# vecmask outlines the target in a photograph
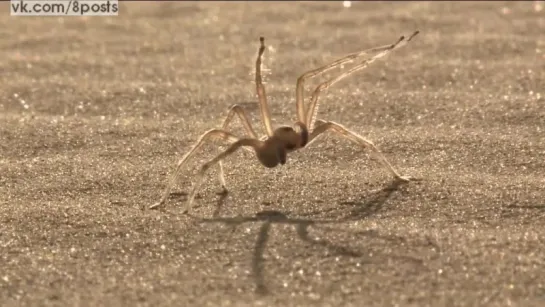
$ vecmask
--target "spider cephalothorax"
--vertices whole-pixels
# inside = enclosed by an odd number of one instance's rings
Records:
[[[305,146],[308,141],[309,133],[305,125],[301,123],[296,123],[300,129],[299,133],[291,127],[287,126],[282,126],[274,130],[272,136],[264,140],[262,150],[256,151],[256,155],[259,161],[266,167],[271,168],[280,164],[282,165],[286,163],[287,159],[287,154]]]
[[[219,164],[219,178],[224,191],[227,191],[222,164],[222,160],[236,151],[240,148],[254,152],[262,165],[269,168],[285,164],[289,153],[305,147],[314,141],[325,132],[331,131],[371,151],[374,156],[399,180],[408,181],[413,178],[400,175],[371,141],[351,131],[336,122],[317,120],[318,106],[318,97],[321,92],[355,72],[366,67],[371,63],[409,42],[409,41],[420,32],[416,31],[407,39],[403,36],[393,44],[383,46],[365,50],[351,54],[322,67],[306,72],[297,79],[296,92],[296,102],[297,120],[293,127],[283,126],[272,130],[271,119],[265,88],[262,82],[261,69],[262,56],[265,50],[264,38],[260,36],[260,46],[255,66],[256,72],[255,81],[261,116],[266,133],[265,137],[259,138],[252,126],[244,109],[238,105],[231,107],[221,129],[213,129],[204,133],[190,151],[186,153],[178,163],[175,171],[160,201],[150,207],[157,208],[166,202],[172,187],[175,183],[185,162],[207,141],[214,139],[224,141],[229,144],[229,147],[201,167],[197,175],[196,183],[193,187],[188,199],[186,210],[190,207],[208,169],[215,164]],[[334,68],[353,61],[360,58],[364,58],[361,62],[338,76],[317,86],[311,96],[307,106],[304,105],[304,84],[305,80],[321,74]],[[240,119],[248,135],[243,138],[239,138],[226,130],[235,115]]]

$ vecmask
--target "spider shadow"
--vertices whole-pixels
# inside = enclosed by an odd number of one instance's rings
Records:
[[[337,207],[316,210],[303,214],[305,216],[314,216],[318,214],[326,214],[330,216],[333,214],[337,214],[338,222],[339,222],[363,219],[371,216],[377,213],[383,209],[384,205],[392,196],[395,192],[400,190],[399,188],[407,182],[405,182],[396,180],[378,190],[365,195],[360,196],[358,200],[350,201],[343,201],[338,204],[348,209],[340,209]]]
[[[218,217],[228,195],[228,191],[224,190],[216,193],[219,197],[212,215],[214,217]],[[187,200],[189,193],[185,192],[171,192],[169,195],[168,199],[170,200],[174,200],[182,202],[183,201],[187,201]],[[195,198],[198,199],[202,198],[201,194],[197,194]],[[164,210],[163,206],[161,209]]]
[[[398,188],[401,184],[398,182],[394,182],[369,197],[367,201],[347,202],[340,203],[345,205],[349,205],[354,207],[345,218],[337,219],[324,219],[308,218],[288,217],[289,213],[285,214],[281,212],[273,210],[267,210],[261,211],[252,216],[218,217],[220,211],[227,197],[227,193],[220,194],[214,213],[212,218],[200,218],[192,216],[202,223],[221,223],[229,227],[234,231],[236,227],[246,223],[261,223],[253,252],[251,265],[253,278],[256,286],[255,292],[260,295],[267,295],[269,292],[265,279],[264,266],[265,262],[264,255],[270,235],[270,231],[273,224],[293,225],[299,239],[306,243],[324,248],[335,254],[348,257],[363,257],[363,253],[348,246],[344,246],[324,239],[313,239],[309,233],[310,226],[328,231],[348,231],[341,229],[337,229],[333,227],[320,227],[329,224],[339,224],[344,222],[368,217],[379,211],[383,205]],[[381,237],[376,231],[363,231],[356,234],[370,237]]]
[[[369,195],[363,197],[363,200],[341,202],[340,204],[346,206],[352,207],[349,213],[345,218],[345,220],[350,220],[366,218],[371,216],[377,213],[383,209],[384,205],[394,194],[394,192],[399,191],[399,188],[407,182],[396,180],[379,190],[374,192]]]

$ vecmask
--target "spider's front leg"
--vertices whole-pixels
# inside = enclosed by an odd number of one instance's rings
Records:
[[[204,179],[204,176],[209,169],[216,164],[220,162],[235,152],[240,148],[248,147],[253,148],[254,151],[259,152],[263,146],[263,142],[259,140],[251,138],[245,138],[237,141],[230,145],[226,150],[219,154],[201,167],[198,173],[197,172],[195,183],[189,195],[186,206],[183,212],[188,212],[201,185]]]
[[[420,31],[416,31],[407,38],[401,36],[395,43],[388,45],[369,49],[348,55],[340,59],[322,67],[306,72],[298,78],[296,88],[296,100],[297,116],[299,121],[305,123],[308,128],[312,130],[318,111],[319,103],[318,98],[319,94],[335,84],[356,72],[366,68],[370,64],[377,60],[386,56],[392,51],[405,45],[413,39]],[[351,62],[360,57],[367,57],[360,63],[336,77],[317,86],[312,95],[308,104],[308,108],[303,105],[304,97],[304,91],[303,87],[306,79],[322,74],[345,63]]]
[[[224,121],[222,126],[222,130],[227,131],[227,130],[235,115],[237,115],[245,130],[249,137],[257,139],[258,138],[257,134],[253,128],[246,112],[240,105],[233,105],[229,110],[227,115]],[[224,194],[228,191],[224,173],[223,165],[221,161],[218,162],[219,172],[218,174],[220,182]],[[230,142],[231,145],[234,142]]]
[[[229,143],[236,143],[239,139],[232,134],[223,130],[217,129],[211,129],[203,134],[195,144],[178,162],[175,169],[159,202],[156,203],[151,206],[150,205],[150,209],[155,209],[163,205],[166,201],[169,195],[172,188],[176,182],[181,172],[182,168],[187,162],[196,152],[200,148],[208,141],[215,139],[223,140]]]
[[[331,131],[336,133],[344,138],[365,148],[370,149],[372,154],[376,157],[383,166],[387,168],[390,172],[396,179],[401,181],[406,182],[413,180],[420,180],[410,176],[404,176],[399,173],[391,164],[381,152],[373,143],[373,142],[349,130],[342,125],[334,122],[328,121],[316,120],[316,128],[312,132],[310,136],[308,146],[318,138],[321,135],[327,131]]]

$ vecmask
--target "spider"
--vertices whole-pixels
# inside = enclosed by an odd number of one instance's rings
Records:
[[[149,209],[154,209],[164,205],[170,194],[171,189],[176,182],[184,165],[206,141],[219,140],[228,143],[229,147],[210,160],[201,167],[196,176],[196,181],[189,195],[184,212],[188,212],[203,181],[205,173],[213,166],[217,164],[219,168],[219,180],[224,194],[227,190],[222,162],[226,158],[241,148],[254,153],[261,164],[269,169],[286,163],[288,154],[309,145],[316,140],[319,136],[328,131],[334,132],[358,145],[368,149],[396,179],[405,182],[417,179],[407,176],[402,176],[371,141],[349,130],[342,125],[331,121],[324,121],[317,118],[319,94],[333,85],[357,71],[364,69],[373,62],[412,40],[420,31],[415,31],[408,39],[402,36],[393,44],[373,48],[350,54],[329,64],[307,72],[303,74],[297,79],[296,90],[296,101],[297,121],[291,126],[282,126],[273,130],[271,123],[271,117],[261,73],[262,57],[265,50],[265,39],[260,36],[260,45],[255,65],[255,81],[261,117],[267,135],[260,138],[253,128],[246,112],[241,106],[235,105],[230,108],[224,121],[221,129],[212,129],[202,134],[193,147],[179,160],[160,201],[152,205]],[[319,84],[313,92],[307,105],[304,105],[304,84],[307,79],[317,76],[334,68],[362,57],[366,57],[361,62],[345,72],[330,80]],[[248,135],[242,138],[236,136],[227,130],[235,115],[240,119]]]

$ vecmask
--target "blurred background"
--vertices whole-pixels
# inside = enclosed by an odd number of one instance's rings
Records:
[[[153,118],[164,116],[193,116],[211,104],[225,109],[233,102],[253,101],[253,68],[259,36],[266,36],[268,49],[265,55],[268,89],[275,110],[293,112],[293,98],[295,79],[302,73],[351,52],[392,42],[418,28],[422,33],[410,47],[331,90],[333,100],[354,94],[364,101],[379,90],[423,93],[426,106],[449,108],[457,103],[447,99],[442,104],[435,95],[446,95],[450,91],[462,91],[461,95],[493,95],[495,100],[509,96],[503,108],[516,103],[519,94],[530,101],[543,94],[545,42],[542,34],[545,22],[542,2],[243,2],[233,3],[213,2],[122,2],[119,17],[9,17],[9,2],[1,3],[0,36],[2,98],[0,105],[3,114],[130,116]],[[483,99],[476,99],[464,108],[478,108]]]

